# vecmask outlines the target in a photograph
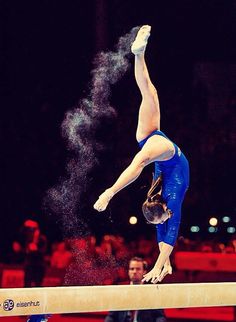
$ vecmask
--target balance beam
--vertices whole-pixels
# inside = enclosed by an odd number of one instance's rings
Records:
[[[227,282],[229,283],[196,283],[149,285],[127,285],[62,287],[24,288],[20,288],[0,289],[0,316],[15,316],[39,314],[58,313],[66,313],[95,312],[113,310],[113,311],[124,310],[171,308],[199,307],[222,306],[236,306],[236,283]]]

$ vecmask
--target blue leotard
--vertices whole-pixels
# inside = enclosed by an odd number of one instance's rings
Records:
[[[172,217],[162,224],[156,224],[157,232],[157,238],[158,242],[164,242],[173,246],[177,240],[180,222],[181,220],[181,207],[184,197],[189,185],[189,165],[188,161],[177,145],[171,141],[169,139],[162,131],[156,130],[151,133],[151,134],[141,141],[139,143],[140,148],[142,148],[150,137],[154,135],[158,135],[162,136],[166,138],[173,143],[175,150],[175,154],[171,159],[164,161],[154,161],[155,170],[154,175],[155,180],[161,173],[162,177],[162,196],[168,207],[173,213]]]

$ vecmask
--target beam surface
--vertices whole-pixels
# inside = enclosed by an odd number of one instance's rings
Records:
[[[0,289],[0,316],[16,316],[36,314],[94,312],[113,310],[127,310],[146,309],[169,308],[201,307],[220,306],[236,306],[236,283],[229,283],[197,283],[145,285],[122,285],[100,286],[59,287],[27,288],[20,288]]]

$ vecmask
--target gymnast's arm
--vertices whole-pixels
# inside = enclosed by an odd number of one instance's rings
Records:
[[[164,242],[160,242],[159,245],[160,253],[154,266],[152,270],[145,274],[143,280],[141,281],[146,282],[151,281],[151,283],[156,283],[162,281],[164,277],[168,274],[172,274],[172,269],[169,258],[171,253],[173,249],[173,246]]]
[[[136,155],[129,166],[123,171],[117,180],[113,185],[113,186],[105,190],[99,197],[99,198],[94,205],[94,208],[99,211],[104,211],[112,197],[118,192],[137,179],[141,173],[144,167],[148,164],[150,159],[148,155],[142,151],[141,151],[136,154]]]
[[[166,242],[160,242],[158,243],[160,252],[161,253],[162,251],[165,252],[169,253],[168,249],[169,247],[170,246],[172,247],[171,249],[170,247],[170,252],[174,249],[172,248],[174,247],[165,243]],[[170,258],[169,256],[165,258],[164,266],[165,264],[165,266],[169,266],[171,265],[170,262]]]
[[[162,281],[164,277],[168,274],[172,274],[172,268],[170,262],[169,257],[173,249],[173,247],[177,239],[179,227],[180,222],[181,210],[180,202],[177,202],[176,199],[172,199],[172,200],[168,202],[168,206],[173,210],[174,214],[171,218],[168,219],[168,223],[166,222],[163,224],[158,224],[158,233],[160,254],[152,270],[145,275],[143,281],[147,281],[152,280],[150,281],[154,283]]]
[[[161,253],[163,257],[164,265],[160,275],[158,279],[159,282],[163,280],[164,277],[168,274],[172,275],[172,268],[170,260],[170,255],[173,249],[173,246],[164,242],[159,242],[160,255]]]
[[[106,189],[104,193],[98,197],[99,198],[94,205],[94,208],[99,211],[104,211],[112,197],[118,192],[137,179],[141,173],[145,166],[157,160],[167,156],[170,154],[170,148],[163,139],[157,136],[153,136],[147,141],[145,145],[141,151],[137,153],[130,165],[123,171],[115,183],[110,188]]]
[[[113,196],[115,194],[137,179],[143,170],[145,166],[149,164],[150,162],[150,156],[148,152],[146,151],[141,151],[136,154],[131,163],[121,174],[117,180],[113,185],[113,186],[108,189],[112,191]]]

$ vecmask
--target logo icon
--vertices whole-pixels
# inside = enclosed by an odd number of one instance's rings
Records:
[[[10,299],[8,299],[4,301],[3,305],[3,309],[6,311],[11,311],[14,307],[14,301]]]

